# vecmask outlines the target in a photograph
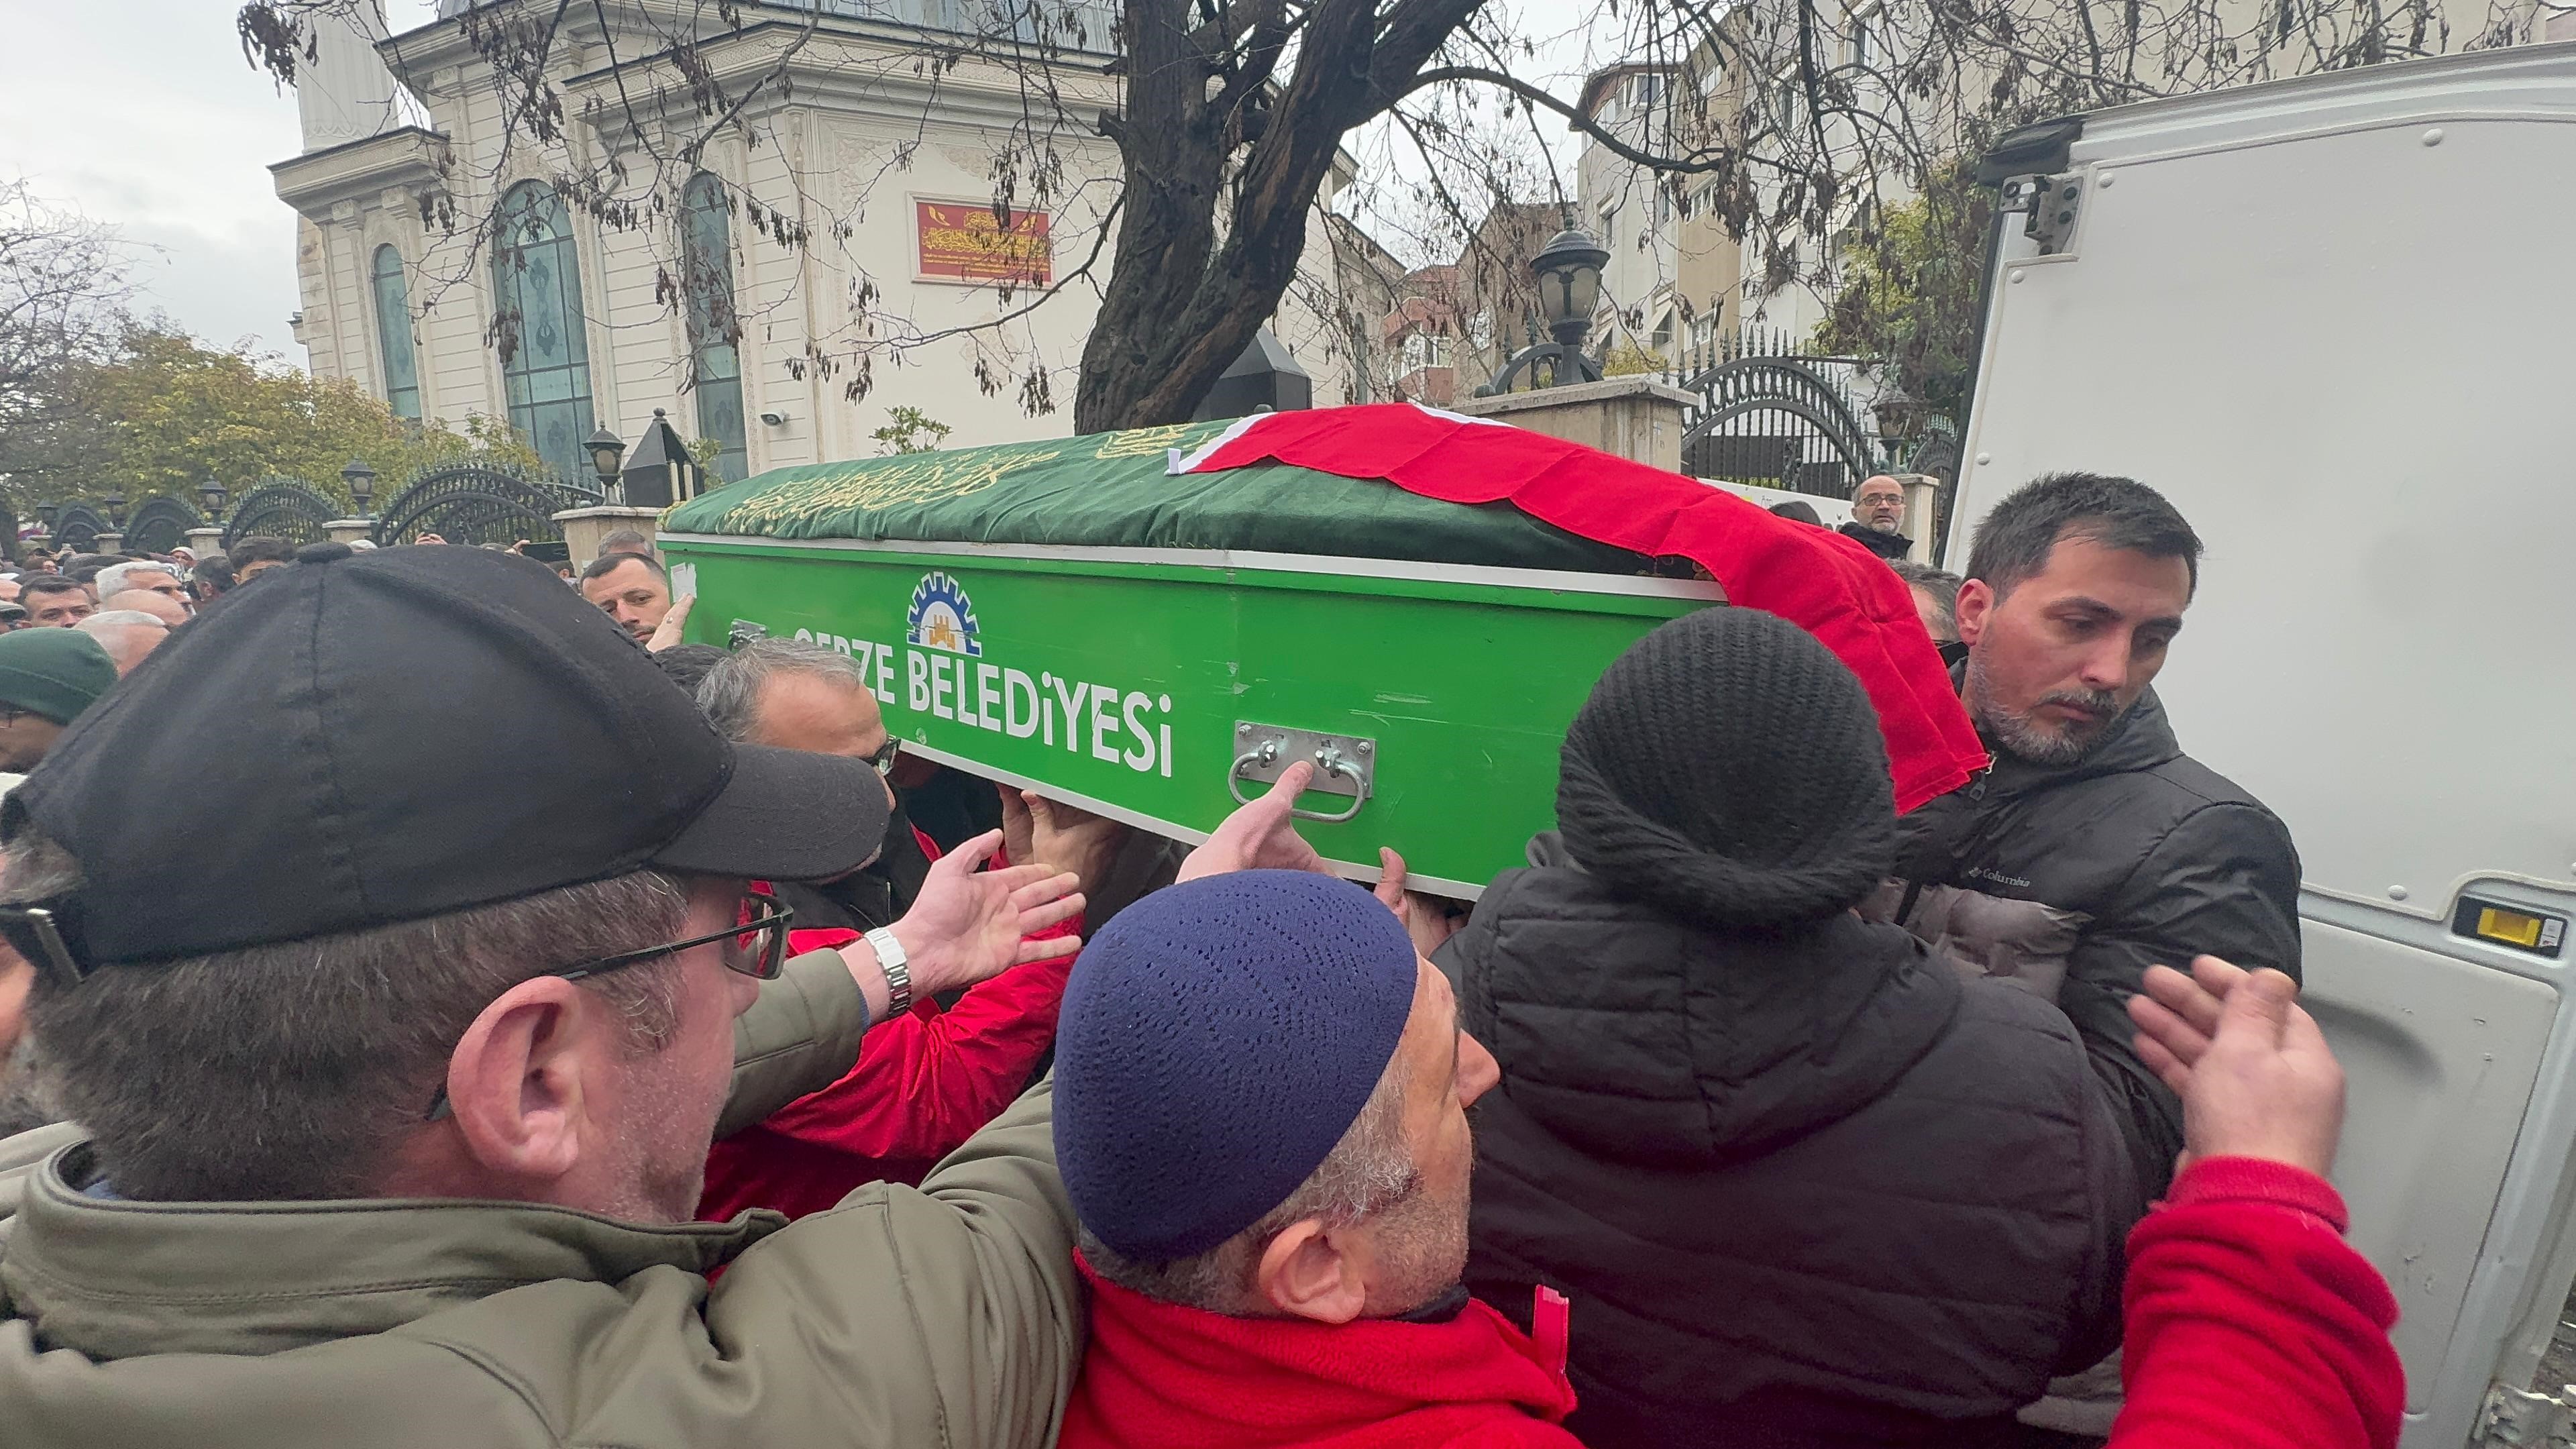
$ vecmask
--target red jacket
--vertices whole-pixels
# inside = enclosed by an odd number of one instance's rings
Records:
[[[1432,1446],[1489,1446],[1493,1449],[1581,1449],[1560,1423],[1576,1401],[1564,1375],[1562,1342],[1546,1349],[1479,1300],[1445,1323],[1366,1319],[1335,1327],[1302,1320],[1238,1318],[1152,1300],[1099,1278],[1077,1258],[1090,1289],[1089,1346],[1057,1440],[1061,1449],[1428,1449]]]
[[[724,1221],[751,1207],[769,1208],[797,1217],[832,1207],[861,1185],[880,1180],[914,1183],[1018,1097],[1051,1043],[1072,957],[1014,967],[970,988],[951,1010],[922,997],[905,1016],[870,1028],[853,1069],[832,1085],[792,1102],[758,1124],[712,1145],[698,1211],[701,1221]],[[791,953],[838,947],[859,938],[855,930],[790,931]],[[1080,917],[1036,934],[1040,939],[1078,934]],[[940,852],[925,836],[920,843],[934,862]]]
[[[2240,1158],[2198,1161],[2176,1179],[2167,1198],[2129,1236],[2124,1359],[2126,1402],[2109,1449],[2390,1449],[2397,1441],[2405,1394],[2404,1370],[2387,1336],[2397,1307],[2381,1275],[2343,1241],[2347,1213],[2337,1192],[2321,1178],[2284,1164]]]

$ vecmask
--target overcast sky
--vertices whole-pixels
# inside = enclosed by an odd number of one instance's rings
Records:
[[[296,155],[300,142],[295,100],[245,63],[235,35],[231,0],[91,0],[69,5],[36,0],[0,0],[14,63],[0,92],[0,172],[27,178],[39,194],[118,227],[135,248],[147,303],[206,340],[226,346],[244,340],[303,364],[287,323],[296,306],[294,213],[276,198],[268,166]],[[429,0],[393,0],[394,19],[414,24],[430,14]]]
[[[300,142],[295,100],[245,63],[233,28],[234,0],[91,0],[69,5],[40,0],[0,0],[15,65],[0,90],[0,173],[27,177],[39,194],[116,226],[135,248],[147,303],[218,346],[244,342],[304,364],[287,324],[297,305],[293,212],[276,198],[268,166],[297,154]],[[1583,0],[1516,0],[1541,37],[1542,54],[1564,58],[1539,70],[1581,69]],[[435,0],[388,0],[388,19],[398,31],[431,19]]]

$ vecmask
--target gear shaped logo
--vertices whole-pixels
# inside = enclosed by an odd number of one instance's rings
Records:
[[[971,601],[961,586],[944,572],[926,574],[911,595],[907,616],[907,638],[913,645],[980,658],[981,652],[977,621]]]

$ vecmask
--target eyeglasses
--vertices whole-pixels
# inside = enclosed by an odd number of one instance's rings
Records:
[[[882,776],[889,776],[898,760],[901,740],[890,736],[883,746],[867,758],[872,767]]]
[[[586,961],[536,974],[576,982],[708,944],[727,943],[721,959],[726,969],[761,981],[776,980],[782,971],[792,910],[763,895],[747,892],[738,910],[738,924],[713,933]],[[432,1123],[450,1115],[452,1107],[443,1084],[422,1119]]]
[[[0,907],[0,937],[24,959],[50,974],[65,988],[77,986],[88,972],[82,963],[86,955],[85,914],[76,901],[62,900],[49,907]]]
[[[747,894],[738,913],[742,917],[735,926],[697,937],[587,961],[539,974],[576,982],[639,963],[730,938],[732,943],[722,958],[727,969],[764,981],[778,978],[783,965],[788,923],[794,912],[766,895]]]

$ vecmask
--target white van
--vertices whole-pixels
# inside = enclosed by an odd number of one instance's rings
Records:
[[[2411,1449],[2544,1441],[2561,1406],[2503,1393],[2530,1385],[2576,1273],[2576,1011],[2569,1010],[2576,913],[2576,45],[2544,45],[2391,65],[2109,111],[2006,140],[2007,199],[2035,209],[2003,218],[1947,560],[1961,566],[1975,520],[2012,487],[2054,469],[2131,475],[2169,496],[2207,542],[2199,595],[2158,685],[2186,751],[2261,796],[2290,826],[2302,858],[2306,994],[2349,1072],[2351,1107],[2336,1177],[2354,1212],[2354,1239],[2391,1280],[2401,1306]]]

